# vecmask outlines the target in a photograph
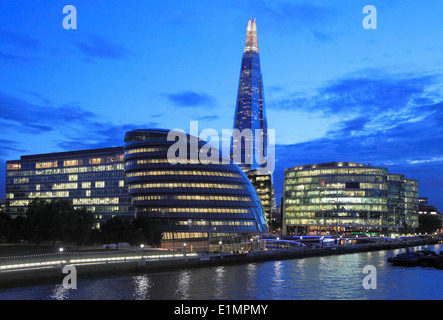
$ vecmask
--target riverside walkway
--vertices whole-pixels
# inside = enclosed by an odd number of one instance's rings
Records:
[[[316,245],[299,243],[297,247],[288,245],[288,240],[266,239],[266,249],[244,251],[240,253],[227,252],[217,253],[208,253],[149,250],[131,250],[93,251],[57,252],[41,254],[13,255],[0,257],[0,287],[10,287],[46,283],[61,283],[64,276],[63,267],[67,265],[74,266],[78,273],[79,279],[121,273],[149,272],[162,271],[180,268],[203,267],[212,265],[256,262],[274,260],[293,259],[371,251],[396,249],[437,243],[441,239],[434,236],[411,237],[410,238],[369,241],[365,243],[364,239],[360,238],[361,243],[338,245]]]

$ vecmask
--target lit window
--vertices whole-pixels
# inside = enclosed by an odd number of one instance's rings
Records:
[[[98,181],[96,182],[95,183],[95,188],[104,188],[105,186],[105,182],[103,181]]]
[[[7,170],[20,170],[21,168],[21,164],[17,163],[12,163],[14,164],[7,164]]]
[[[79,162],[79,160],[66,160],[65,162],[64,160],[64,164],[65,168],[67,166],[78,166]]]
[[[90,164],[100,164],[104,161],[100,158],[94,158],[89,160]]]
[[[52,161],[54,162],[42,162],[36,163],[36,169],[50,168],[57,167],[57,161]]]

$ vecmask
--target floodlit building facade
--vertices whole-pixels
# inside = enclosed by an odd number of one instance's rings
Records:
[[[136,214],[145,214],[163,233],[163,243],[168,242],[175,246],[179,243],[192,243],[196,245],[205,246],[209,243],[218,244],[220,240],[224,242],[235,237],[245,237],[266,233],[267,229],[263,209],[254,187],[240,168],[229,160],[223,164],[220,156],[215,163],[205,163],[198,159],[192,159],[191,154],[193,136],[185,135],[181,145],[186,154],[181,158],[179,163],[173,164],[171,157],[170,148],[175,148],[176,143],[174,138],[168,142],[168,130],[155,130],[136,130],[125,133],[125,172],[129,191]],[[199,140],[195,138],[197,150],[196,154],[200,155],[206,142]]]
[[[363,164],[346,162],[334,162],[301,166],[285,170],[283,208],[283,234],[324,234],[395,233],[404,232],[407,227],[418,228],[418,209],[418,180],[404,179],[404,175],[389,175],[387,168],[367,166]]]

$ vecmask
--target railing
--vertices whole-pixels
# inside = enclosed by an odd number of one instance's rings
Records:
[[[145,261],[145,262],[162,260],[183,258],[190,257],[197,257],[198,253],[186,253],[188,254],[181,253],[159,254],[145,254],[117,256],[102,257],[92,256],[86,258],[76,252],[69,253],[67,252],[62,254],[58,253],[54,253],[54,255],[59,255],[59,259],[53,259],[46,261],[34,261],[39,257],[46,258],[51,254],[32,255],[32,261],[29,261],[30,256],[19,256],[21,260],[26,257],[28,261],[17,261],[16,263],[0,264],[0,273],[3,272],[17,271],[32,270],[52,268],[57,268],[65,264],[81,266],[79,265],[85,265],[128,262],[139,261]],[[67,259],[65,255],[72,255],[72,259]]]

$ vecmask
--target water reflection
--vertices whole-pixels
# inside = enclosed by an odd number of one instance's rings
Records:
[[[297,299],[436,299],[443,300],[443,270],[420,267],[396,267],[386,262],[387,258],[406,250],[406,249],[366,253],[359,253],[333,256],[221,266],[126,276],[105,277],[100,279],[85,279],[77,282],[78,290],[64,289],[62,285],[46,285],[4,290],[0,290],[0,299],[55,299],[59,300],[76,299],[224,299],[280,299],[284,300]],[[374,265],[377,271],[377,290],[367,290],[363,288],[363,280],[366,274],[362,273],[365,265]],[[442,245],[427,248],[437,252],[442,249]],[[418,247],[410,250],[422,250],[426,247]]]
[[[152,285],[151,281],[148,275],[141,275],[133,277],[134,287],[134,299],[137,300],[149,300],[150,298],[150,292]]]
[[[177,289],[174,295],[176,298],[181,299],[189,299],[189,293],[191,282],[191,271],[189,270],[183,270],[182,272],[181,270],[178,278],[178,282]]]
[[[53,290],[52,294],[50,297],[51,299],[60,300],[67,300],[69,297],[69,291],[72,289],[65,289],[62,284],[59,284],[58,286],[57,284]]]

